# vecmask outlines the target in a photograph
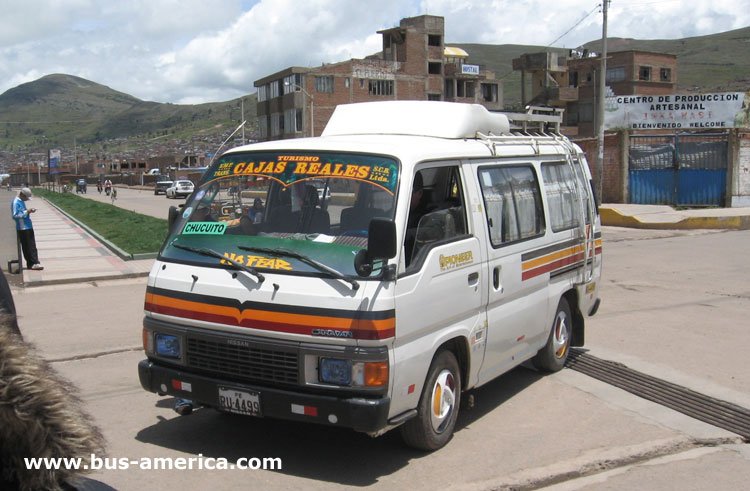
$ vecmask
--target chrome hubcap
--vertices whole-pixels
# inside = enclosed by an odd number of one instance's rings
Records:
[[[558,359],[564,358],[567,352],[570,334],[569,329],[569,322],[567,316],[564,312],[558,312],[555,321],[553,332],[553,348],[555,355]]]
[[[456,397],[456,387],[455,380],[452,374],[449,370],[442,370],[438,376],[432,391],[431,402],[431,422],[433,430],[437,433],[442,433],[448,424],[455,409]]]

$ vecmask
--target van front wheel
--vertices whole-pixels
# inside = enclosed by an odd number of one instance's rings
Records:
[[[535,356],[532,360],[533,365],[538,369],[550,372],[556,372],[562,369],[568,357],[572,332],[572,318],[569,305],[564,296],[560,301],[554,318],[549,336],[546,344]]]
[[[456,423],[460,402],[462,382],[458,362],[451,351],[442,351],[437,354],[432,363],[421,395],[416,417],[405,423],[401,428],[402,438],[407,445],[421,450],[432,451],[441,448],[451,439]]]

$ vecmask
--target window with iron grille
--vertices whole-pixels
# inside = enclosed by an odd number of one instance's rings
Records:
[[[257,98],[258,102],[262,102],[267,100],[268,98],[268,84],[258,87],[257,94]]]
[[[481,86],[482,97],[485,102],[498,102],[498,84],[482,83]]]
[[[283,114],[277,113],[273,113],[270,118],[271,124],[271,136],[278,136],[282,134],[284,129],[284,119]]]
[[[279,96],[281,94],[280,93],[279,89],[280,85],[278,81],[275,81],[269,84],[269,93],[268,95],[269,99],[272,99]]]
[[[647,66],[640,66],[639,69],[639,80],[642,81],[650,81],[651,79],[651,67]]]
[[[368,80],[368,94],[373,95],[388,96],[393,95],[394,84],[394,80]]]
[[[303,85],[302,74],[294,74],[284,77],[283,86],[283,93],[286,94],[302,90],[300,89]]]
[[[261,115],[263,116],[258,116],[258,126],[261,140],[262,139],[264,139],[268,137],[268,116],[266,115]]]
[[[316,92],[327,93],[333,93],[333,76],[315,76],[315,88]]]
[[[292,108],[285,111],[284,114],[284,126],[288,133],[293,133],[301,131],[301,127],[296,126],[296,109]]]
[[[611,82],[619,82],[625,80],[625,67],[615,67],[613,68],[607,68],[606,82],[610,83]]]
[[[672,78],[671,73],[671,68],[661,68],[660,71],[660,81],[665,82],[671,82]]]

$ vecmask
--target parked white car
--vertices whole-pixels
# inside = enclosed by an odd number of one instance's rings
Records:
[[[186,197],[192,193],[194,189],[194,185],[191,181],[187,180],[177,180],[171,187],[167,188],[166,193],[166,198],[171,198]]]

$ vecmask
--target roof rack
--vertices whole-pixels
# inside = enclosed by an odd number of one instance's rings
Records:
[[[551,133],[560,135],[560,127],[562,122],[564,109],[560,108],[533,106],[526,106],[526,113],[502,113],[507,116],[511,126],[511,131],[518,131],[527,134],[533,131],[542,135]]]
[[[539,144],[558,144],[570,147],[570,141],[559,132],[564,109],[533,106],[527,106],[527,113],[502,113],[508,118],[510,129],[509,133],[497,134],[490,132],[486,134],[477,131],[476,138],[486,144],[496,156],[496,145],[530,145],[537,155],[540,151]]]

